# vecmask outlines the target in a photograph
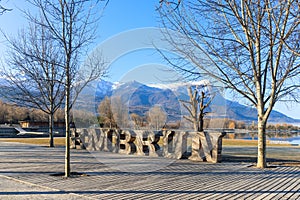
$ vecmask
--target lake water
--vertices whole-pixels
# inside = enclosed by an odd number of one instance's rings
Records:
[[[294,145],[300,145],[300,137],[292,137],[288,138],[271,138],[269,139],[271,143],[282,143]]]
[[[277,144],[287,144],[296,145],[300,145],[300,133],[267,133],[267,140],[271,141],[270,142],[270,143]],[[244,134],[237,134],[235,138],[238,139],[255,140],[257,140],[257,133],[246,133]]]

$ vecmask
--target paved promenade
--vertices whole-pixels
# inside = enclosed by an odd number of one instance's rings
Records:
[[[157,158],[130,156],[108,153],[102,153],[92,154],[85,150],[72,150],[71,156],[72,160],[71,168],[74,173],[71,178],[65,178],[59,175],[64,171],[64,148],[52,148],[21,144],[0,142],[0,199],[300,199],[300,165],[293,166],[275,165],[271,168],[263,170],[248,166],[252,163],[226,162],[215,164],[192,162],[188,160],[174,160],[163,158]]]

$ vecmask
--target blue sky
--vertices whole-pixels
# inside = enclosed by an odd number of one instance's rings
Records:
[[[125,31],[147,27],[159,27],[159,16],[155,10],[158,5],[159,0],[110,0],[108,5],[102,14],[102,18],[100,20],[99,31],[98,29],[99,36],[95,42],[94,47],[96,47],[113,37]],[[165,66],[165,63],[153,49],[140,50],[132,51],[122,55],[111,63],[111,70],[108,77],[113,81],[123,80],[124,77],[129,77],[128,73],[134,71],[139,73],[137,77],[145,76],[144,80],[148,79],[152,80],[151,76],[157,76],[158,72],[149,75],[149,71],[145,70],[145,74],[141,74],[142,70],[132,70],[140,67],[145,68],[145,66],[152,67],[154,71],[159,66]],[[15,35],[19,29],[27,24],[18,8],[23,8],[31,9],[25,1],[15,0],[5,0],[0,2],[5,6],[14,10],[12,11],[0,16],[0,28],[9,35]],[[285,114],[294,118],[300,118],[300,104],[292,104],[286,105],[282,104],[278,104],[275,109]],[[5,49],[4,40],[2,36],[0,36],[0,53],[2,59]]]

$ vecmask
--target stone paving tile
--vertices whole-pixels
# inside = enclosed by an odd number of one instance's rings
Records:
[[[85,199],[85,197],[74,194],[70,194],[63,191],[57,190],[50,188],[42,187],[38,185],[27,183],[14,178],[12,178],[0,175],[0,199],[3,200],[33,200],[37,199],[38,200],[42,199],[57,200],[57,199],[66,200]]]
[[[61,176],[52,176],[56,173],[60,173],[64,171],[64,148],[50,148],[17,144],[5,143],[0,143],[0,175],[23,182],[20,187],[27,187],[26,192],[19,191],[11,185],[14,191],[13,193],[8,193],[0,192],[0,199],[19,198],[21,194],[24,199],[30,199],[30,196],[52,199],[57,195],[63,199],[82,199],[83,197],[94,199],[279,199],[284,198],[297,199],[300,195],[300,167],[291,167],[279,166],[262,170],[251,167],[249,167],[249,163],[223,163],[213,164],[192,162],[188,160],[174,160],[164,167],[159,166],[156,170],[150,172],[146,170],[143,173],[141,166],[146,166],[152,161],[147,157],[136,157],[123,155],[122,160],[119,155],[112,155],[110,158],[108,153],[104,153],[106,160],[104,161],[96,158],[88,152],[83,150],[73,150],[71,154],[71,165],[72,171],[84,173],[84,176],[69,178],[65,178]],[[49,189],[46,191],[37,189],[38,186]],[[140,170],[136,173],[132,172],[135,166]],[[113,164],[107,162],[111,157]],[[126,164],[130,165],[120,168]],[[3,190],[8,190],[3,187]]]

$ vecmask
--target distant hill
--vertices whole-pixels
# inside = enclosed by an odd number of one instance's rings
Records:
[[[180,119],[182,115],[186,114],[186,112],[179,100],[188,100],[187,89],[187,84],[159,85],[147,85],[134,81],[121,84],[119,83],[115,84],[103,81],[98,83],[95,98],[96,102],[100,102],[106,96],[120,96],[123,102],[125,102],[128,107],[130,113],[136,113],[140,115],[145,115],[148,110],[155,105],[161,106],[167,114],[169,121],[175,121]],[[212,116],[218,118],[228,118],[245,122],[250,123],[253,121],[257,121],[257,113],[255,108],[243,105],[237,102],[226,99],[218,92],[217,92],[208,110],[213,113]],[[268,121],[274,123],[299,123],[300,121],[289,117],[277,111],[273,110]]]

